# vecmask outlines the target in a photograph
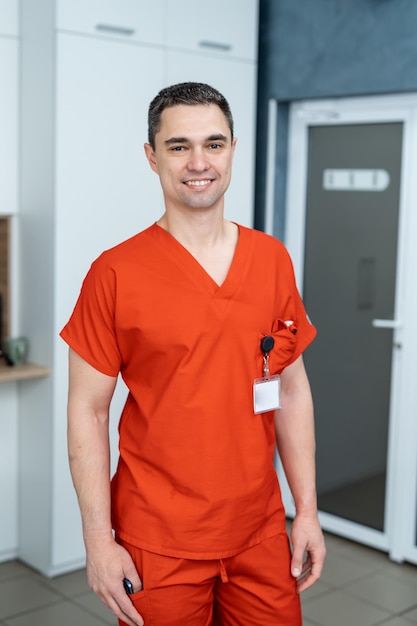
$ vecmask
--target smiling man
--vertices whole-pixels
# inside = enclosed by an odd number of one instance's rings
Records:
[[[93,264],[85,280],[76,307],[61,335],[70,347],[70,377],[68,422],[70,465],[82,515],[89,584],[124,625],[184,626],[301,625],[299,593],[320,577],[325,551],[316,508],[313,407],[301,353],[316,336],[296,288],[291,262],[283,246],[272,237],[224,220],[224,194],[229,186],[236,143],[229,104],[219,92],[204,83],[184,83],[162,90],[150,104],[145,154],[162,187],[166,210],[157,223],[101,255]],[[109,473],[109,407],[119,372],[130,390],[120,421],[119,464],[111,483]],[[274,459],[277,443],[297,509],[292,529],[293,554],[290,550]]]

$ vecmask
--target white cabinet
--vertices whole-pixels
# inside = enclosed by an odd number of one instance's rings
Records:
[[[142,0],[57,0],[57,10],[56,25],[59,30],[66,30],[124,40],[139,41],[146,43],[164,45],[164,14],[165,0],[153,0],[149,2]]]
[[[258,0],[212,0],[207,4],[196,3],[189,0],[167,0],[167,44],[169,48],[186,49],[190,51],[207,53],[222,57],[232,57],[253,60],[257,59],[257,51],[258,39],[257,35],[258,13]]]
[[[54,366],[55,415],[65,414],[67,370],[67,348],[57,336],[72,312],[83,279],[92,261],[103,251],[149,226],[162,215],[162,200],[157,176],[151,171],[143,150],[147,132],[146,124],[148,103],[163,85],[163,51],[155,50],[150,64],[148,51],[140,46],[116,45],[109,41],[86,38],[60,33],[57,38],[55,213],[55,273]],[[54,523],[66,536],[65,542],[56,534],[52,551],[55,567],[72,563],[75,554],[82,559],[84,553],[79,526],[79,515],[66,461],[66,420],[58,420],[55,431],[54,450],[58,452],[53,484]],[[113,412],[119,414],[125,397],[122,385],[113,404]],[[115,457],[117,448],[117,439],[115,435],[111,441]],[[68,508],[68,497],[74,505]]]
[[[18,198],[17,154],[18,150],[18,53],[18,0],[0,0],[0,216],[16,213]],[[3,383],[0,389],[0,500],[1,504],[0,561],[16,557],[18,545],[18,407],[17,383]],[[15,261],[13,252],[10,259],[10,249],[7,245],[8,257],[12,271],[8,273],[7,283],[14,281]]]
[[[223,59],[220,64],[218,59],[206,55],[202,56],[170,50],[167,55],[167,82],[171,84],[188,80],[206,82],[223,93],[230,105],[234,120],[234,133],[238,140],[234,158],[232,178],[230,186],[225,199],[225,214],[228,219],[249,227],[253,226],[254,186],[255,137],[256,107],[256,64],[251,62],[245,63],[230,59]]]
[[[0,36],[0,83],[1,87],[0,104],[0,214],[11,214],[17,212],[17,190],[18,186],[17,167],[18,123],[18,39]]]
[[[14,37],[18,37],[19,9],[19,4],[18,0],[0,0],[0,36],[5,35]]]
[[[15,558],[18,546],[18,476],[17,472],[18,450],[18,426],[17,383],[2,383],[0,393],[0,490],[1,512],[0,553],[0,561]]]
[[[50,117],[48,134],[53,140],[53,158],[47,173],[36,162],[36,146],[28,146],[24,165],[30,171],[23,174],[22,242],[26,247],[22,270],[25,276],[22,303],[25,332],[29,337],[41,337],[43,342],[31,341],[35,360],[52,364],[50,378],[37,386],[21,390],[22,423],[25,429],[21,436],[21,452],[22,460],[20,557],[49,576],[83,565],[84,553],[78,508],[69,472],[66,447],[67,348],[58,335],[72,312],[83,279],[92,261],[103,251],[150,225],[162,214],[162,197],[157,177],[150,168],[144,154],[143,145],[147,139],[147,111],[149,102],[164,84],[164,55],[162,50],[154,49],[150,63],[148,48],[140,45],[126,45],[92,37],[84,37],[59,31],[54,37],[56,63],[50,79],[54,98],[54,115]],[[113,404],[113,414],[119,415],[125,398],[125,388],[120,385]],[[31,449],[38,451],[47,441],[54,453],[38,461]],[[37,208],[39,192],[43,196],[52,185],[54,192],[46,204]],[[39,223],[53,224],[53,228],[38,229],[31,224],[35,214]],[[36,287],[50,294],[41,300],[36,297]],[[41,506],[33,507],[34,488]],[[112,446],[115,457],[117,439],[113,435]],[[27,119],[26,124],[35,123],[40,121]],[[37,486],[33,485],[33,475],[37,476]],[[41,268],[54,268],[46,274]],[[33,198],[27,187],[33,186]],[[33,176],[34,168],[40,175]],[[36,463],[36,472],[30,467]]]

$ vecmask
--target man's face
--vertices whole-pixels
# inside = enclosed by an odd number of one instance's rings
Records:
[[[223,205],[223,196],[230,183],[232,163],[236,141],[231,139],[231,133],[224,115],[217,105],[181,105],[164,109],[161,118],[161,127],[155,138],[155,151],[149,144],[145,144],[145,152],[153,170],[159,175],[167,209],[171,208],[204,210]]]

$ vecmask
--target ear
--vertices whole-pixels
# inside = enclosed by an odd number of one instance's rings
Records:
[[[232,146],[232,156],[234,157],[235,150],[237,142],[237,137],[234,137],[232,141],[231,148]]]
[[[157,161],[156,157],[155,152],[152,147],[149,143],[145,143],[144,145],[144,149],[146,157],[149,163],[151,168],[155,173],[159,174],[158,170]]]

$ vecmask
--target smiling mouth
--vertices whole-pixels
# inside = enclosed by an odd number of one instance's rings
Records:
[[[187,186],[194,187],[202,187],[207,185],[212,182],[212,179],[206,179],[204,180],[196,180],[184,181]]]

